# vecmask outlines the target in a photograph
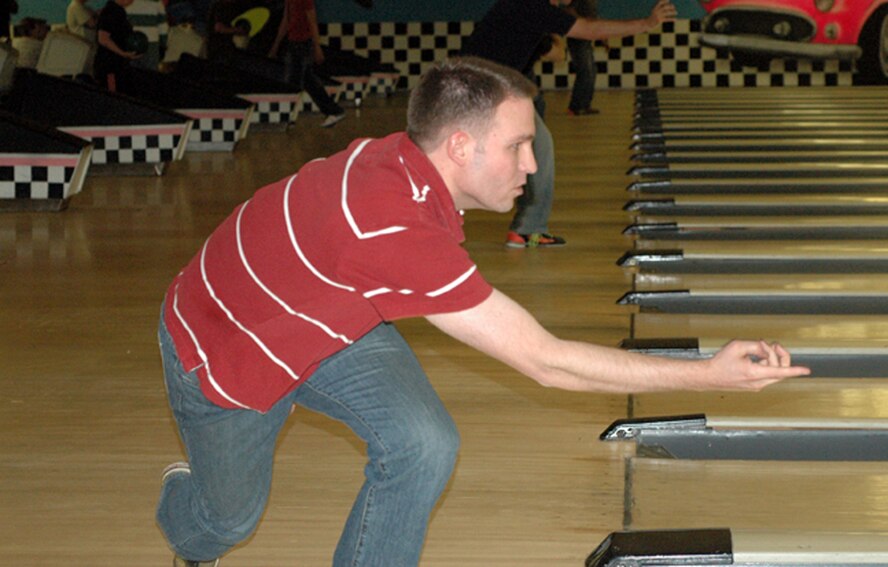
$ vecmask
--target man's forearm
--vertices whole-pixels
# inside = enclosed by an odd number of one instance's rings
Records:
[[[601,40],[616,37],[622,37],[634,35],[650,31],[659,25],[649,18],[626,20],[608,20],[584,18],[579,18],[567,35],[572,38],[590,40]]]

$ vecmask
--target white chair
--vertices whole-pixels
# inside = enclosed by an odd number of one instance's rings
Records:
[[[18,53],[17,67],[35,69],[37,65],[43,46],[42,41],[32,37],[21,36],[12,38],[12,46]]]
[[[57,30],[49,32],[43,42],[43,48],[36,68],[39,72],[50,75],[68,77],[88,73],[94,53],[94,46],[86,40],[69,32]]]
[[[205,57],[205,41],[203,37],[194,30],[191,26],[183,25],[179,25],[170,28],[167,39],[167,46],[164,58],[162,63],[176,63],[184,52],[197,57]]]

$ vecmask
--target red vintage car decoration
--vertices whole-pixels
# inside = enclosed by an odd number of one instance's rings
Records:
[[[751,62],[765,58],[782,57],[825,59],[856,60],[858,73],[874,82],[888,82],[888,0],[699,0],[707,13],[699,42],[707,46],[726,49],[743,62]]]

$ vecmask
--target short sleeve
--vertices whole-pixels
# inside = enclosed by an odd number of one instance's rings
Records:
[[[342,269],[352,283],[371,303],[384,320],[391,320],[466,310],[480,304],[492,293],[492,287],[482,276],[464,248],[445,231],[430,227],[422,226],[367,240],[344,257]]]

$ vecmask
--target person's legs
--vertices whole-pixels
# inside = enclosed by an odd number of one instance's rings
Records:
[[[265,415],[254,411],[223,409],[209,402],[201,391],[196,372],[183,369],[165,326],[161,320],[159,338],[169,399],[188,457],[191,474],[180,468],[166,476],[161,492],[156,518],[173,551],[182,558],[195,561],[207,561],[217,558],[250,535],[258,523],[267,502],[275,443],[279,432],[289,415],[290,402],[281,401]]]
[[[575,114],[588,113],[594,96],[596,76],[596,65],[594,59],[594,47],[591,41],[567,38],[567,43],[572,63],[575,69],[575,78],[568,109]]]
[[[523,235],[548,233],[548,220],[551,212],[553,199],[555,171],[553,138],[543,119],[536,112],[535,117],[536,134],[533,143],[533,151],[537,164],[537,171],[528,177],[524,192],[516,201],[517,210],[510,227],[510,231]]]
[[[285,57],[286,81],[297,84],[306,91],[324,114],[330,116],[338,116],[344,114],[344,109],[336,103],[327,92],[323,83],[318,76],[314,73],[311,58],[311,42],[288,42]]]
[[[296,392],[293,400],[298,404],[344,422],[367,443],[368,462],[365,468],[365,480],[348,518],[334,557],[333,567],[379,566],[406,567],[418,564],[427,529],[429,517],[453,470],[459,446],[459,435],[451,418],[432,387],[410,348],[392,325],[382,324],[351,346],[327,359]]]
[[[218,408],[203,397],[195,373],[183,369],[162,321],[159,333],[169,397],[190,462],[190,470],[180,466],[165,478],[157,511],[157,521],[175,553],[185,559],[204,562],[218,557],[250,535],[259,521],[267,502],[276,438],[295,403],[346,423],[366,442],[369,461],[365,469],[365,481],[347,521],[334,557],[334,566],[412,566],[418,564],[431,512],[451,476],[459,445],[458,431],[408,346],[392,325],[381,325],[344,350],[328,358],[299,388],[276,404],[268,413]]]

